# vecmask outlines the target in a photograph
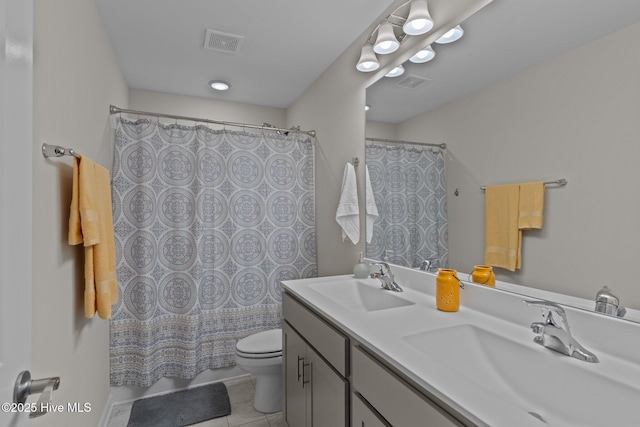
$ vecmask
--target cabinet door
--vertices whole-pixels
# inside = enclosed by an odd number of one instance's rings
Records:
[[[305,427],[307,424],[306,413],[307,415],[307,405],[306,388],[307,384],[303,384],[303,373],[305,361],[305,351],[306,347],[305,343],[299,335],[285,322],[283,322],[283,353],[285,393],[284,414],[284,422],[287,427]]]
[[[371,409],[362,399],[359,395],[354,393],[352,396],[352,405],[351,409],[352,415],[352,422],[351,427],[390,427],[390,425]]]
[[[310,427],[335,427],[348,426],[347,410],[348,406],[347,401],[348,395],[348,382],[332,369],[311,347],[307,347],[306,353],[307,359],[310,364],[309,368],[311,375],[310,381],[311,389],[306,391],[311,393],[311,423]],[[309,383],[304,386],[308,387]]]

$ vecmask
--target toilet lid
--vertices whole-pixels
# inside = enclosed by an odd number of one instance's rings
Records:
[[[274,329],[257,333],[244,338],[237,342],[236,348],[239,352],[249,354],[260,354],[280,352],[282,351],[282,329]]]

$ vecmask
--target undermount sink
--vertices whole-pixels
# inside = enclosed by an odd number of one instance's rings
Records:
[[[377,280],[372,279],[364,281],[354,279],[347,280],[331,281],[310,284],[309,288],[315,292],[343,307],[352,311],[370,312],[413,305],[415,302],[409,301],[390,291],[382,289],[379,285]]]
[[[403,340],[448,370],[458,373],[479,386],[479,392],[493,395],[519,407],[541,421],[541,425],[570,426],[640,425],[640,412],[637,408],[640,397],[640,390],[607,377],[599,371],[601,364],[588,364],[534,345],[524,345],[484,329],[470,325],[458,325],[405,336]]]

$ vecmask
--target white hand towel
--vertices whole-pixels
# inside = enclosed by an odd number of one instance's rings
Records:
[[[366,243],[371,243],[373,235],[373,231],[374,223],[379,214],[375,201],[375,199],[372,188],[368,168],[369,167],[365,166],[365,173],[366,199],[365,206],[366,216],[365,220],[366,230]]]
[[[356,245],[360,238],[359,221],[359,210],[355,170],[351,163],[347,163],[345,167],[342,184],[340,199],[336,213],[336,220],[342,229],[342,236],[343,242],[347,236]]]

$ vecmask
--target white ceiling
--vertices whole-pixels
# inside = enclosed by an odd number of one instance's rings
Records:
[[[219,99],[280,108],[286,108],[390,5],[390,0],[115,0],[95,0],[128,85],[132,88]],[[245,38],[237,54],[216,52],[203,47],[207,28]],[[224,93],[216,93],[206,84],[212,79],[221,79],[232,83],[232,89]]]
[[[392,0],[181,0],[95,0],[129,87],[282,108],[287,107],[391,4]],[[367,120],[398,123],[582,44],[640,21],[640,0],[496,0],[463,23],[465,37],[450,45],[433,45],[438,55],[430,63],[419,65],[407,63],[405,76],[410,74],[431,79],[430,83],[417,90],[409,90],[398,86],[395,79],[385,78],[367,90],[367,103],[373,107],[367,114]],[[207,28],[244,37],[243,43],[237,54],[223,53],[204,49],[203,44]],[[216,94],[206,84],[211,79],[223,79],[232,83],[232,90]]]

